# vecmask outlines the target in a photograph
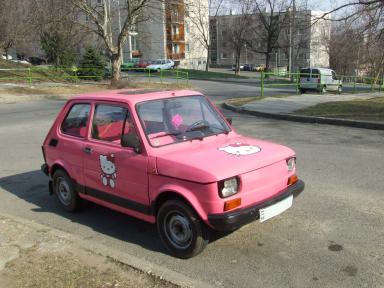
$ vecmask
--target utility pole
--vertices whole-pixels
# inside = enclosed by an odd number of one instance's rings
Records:
[[[289,17],[289,73],[292,73],[293,65],[293,46],[294,40],[295,16],[296,9],[295,0],[293,0],[292,3],[292,7]]]

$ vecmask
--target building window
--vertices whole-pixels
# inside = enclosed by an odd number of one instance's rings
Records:
[[[228,57],[229,56],[225,53],[221,53],[221,59],[227,59]]]
[[[174,54],[178,54],[180,50],[179,49],[179,45],[174,43],[173,45],[172,43],[172,53]]]
[[[172,34],[174,35],[178,35],[179,33],[179,25],[175,24],[173,24],[172,27]]]

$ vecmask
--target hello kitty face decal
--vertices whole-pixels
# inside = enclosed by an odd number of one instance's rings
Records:
[[[101,180],[104,186],[110,186],[111,188],[115,188],[115,184],[116,178],[117,177],[116,172],[115,159],[114,154],[109,154],[111,155],[101,155],[99,156],[101,172]]]
[[[238,156],[249,155],[257,153],[261,151],[261,148],[258,147],[253,145],[250,145],[242,143],[233,143],[235,144],[231,144],[225,147],[219,148],[218,150],[226,152],[226,153]]]

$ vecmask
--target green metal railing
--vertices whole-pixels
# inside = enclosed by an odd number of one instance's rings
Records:
[[[0,69],[0,82],[25,82],[31,86],[35,83],[41,81],[67,81],[78,82],[81,80],[101,80],[106,76],[110,76],[111,72],[109,69],[103,68],[80,68],[72,67],[74,68],[52,67],[30,67],[28,68],[22,68]],[[121,79],[135,77],[142,78],[149,82],[151,82],[153,78],[158,78],[162,84],[167,79],[174,79],[178,83],[182,82],[189,83],[189,77],[188,72],[177,70],[161,70],[157,71],[144,68],[126,68],[122,74]]]
[[[320,79],[321,75],[320,74],[300,73],[288,73],[282,76],[282,73],[266,72],[261,72],[261,96],[264,96],[266,88],[277,87],[294,87],[296,95],[300,93],[300,77],[304,77]],[[369,77],[353,76],[337,75],[337,79],[342,83],[343,90],[344,88],[348,88],[352,93],[363,92],[379,92],[384,91],[384,75],[380,77]]]

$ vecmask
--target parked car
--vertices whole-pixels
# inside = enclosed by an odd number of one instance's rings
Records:
[[[255,71],[255,68],[253,64],[244,64],[243,70],[246,71]]]
[[[241,71],[245,70],[244,69],[244,65],[239,65],[240,72]],[[236,69],[236,65],[232,65],[232,71],[235,71]]]
[[[255,67],[255,71],[258,72],[262,72],[266,70],[266,66],[264,64],[260,64],[256,66]]]
[[[287,147],[265,141],[242,136],[236,132],[230,123],[212,103],[199,92],[186,90],[153,92],[137,90],[119,91],[114,90],[78,96],[70,99],[62,109],[45,139],[42,148],[44,163],[40,169],[49,177],[49,192],[57,196],[59,202],[67,211],[74,211],[79,208],[81,200],[85,199],[157,225],[159,235],[165,247],[176,257],[189,258],[201,252],[208,243],[210,230],[231,231],[258,219],[263,222],[281,213],[292,206],[293,198],[303,191],[304,183],[297,177],[295,152]]]
[[[321,93],[326,93],[328,89],[330,91],[335,91],[340,94],[342,91],[342,82],[337,76],[334,70],[325,68],[313,67],[304,68],[300,69],[300,78],[299,89],[302,94],[309,90],[315,90]]]
[[[13,57],[12,56],[8,54],[9,55],[3,54],[2,57],[3,60],[13,60]]]
[[[157,71],[162,70],[166,70],[173,69],[175,66],[175,62],[169,59],[159,59],[157,60],[152,61],[152,63],[145,68],[147,69]]]
[[[143,71],[140,69],[143,69],[150,65],[152,62],[153,61],[142,59],[140,59],[138,63],[135,66],[135,68],[139,68],[138,71]]]
[[[120,70],[123,71],[127,71],[132,70],[136,66],[139,61],[139,58],[133,58],[127,62],[122,63],[120,67]]]

